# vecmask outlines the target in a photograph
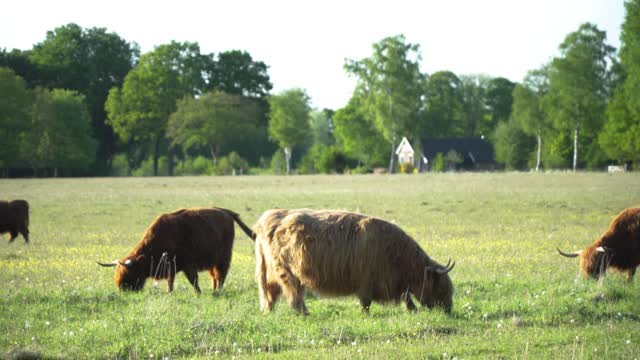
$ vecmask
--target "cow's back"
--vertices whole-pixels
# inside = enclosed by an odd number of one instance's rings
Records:
[[[638,267],[640,263],[640,208],[627,208],[615,217],[607,230],[596,244],[598,246],[613,250],[612,265],[626,269]]]
[[[281,222],[274,234],[272,245],[272,254],[280,263],[288,265],[293,273],[302,281],[305,286],[319,293],[329,295],[348,295],[373,287],[376,292],[384,292],[383,288],[394,287],[396,275],[392,268],[388,251],[393,241],[392,237],[397,236],[396,227],[381,220],[357,214],[337,211],[306,211],[290,212]]]
[[[199,270],[210,268],[215,264],[222,262],[229,263],[234,239],[234,221],[230,213],[226,209],[212,208],[197,208],[195,209],[183,209],[169,215],[177,233],[175,248],[177,256],[181,257],[188,262],[192,262]]]
[[[23,200],[14,200],[10,201],[0,200],[0,232],[13,231],[18,231],[24,229],[28,226],[29,218],[29,206],[27,201]]]

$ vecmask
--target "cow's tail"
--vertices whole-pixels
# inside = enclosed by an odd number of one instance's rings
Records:
[[[248,226],[241,220],[239,215],[233,211],[227,210],[234,220],[240,227],[245,233],[248,237],[249,236],[254,242],[256,238],[256,233]]]

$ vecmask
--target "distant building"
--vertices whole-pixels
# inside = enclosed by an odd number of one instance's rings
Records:
[[[457,169],[468,170],[491,170],[495,169],[494,151],[492,145],[483,138],[424,138],[421,140],[422,150],[422,166],[426,165],[427,169],[431,169],[433,165],[434,160],[439,153],[445,156],[452,151],[455,151],[460,157],[461,162],[457,165]]]
[[[398,160],[398,164],[402,164],[407,163],[414,164],[414,150],[406,137],[403,137],[400,143],[395,152]]]

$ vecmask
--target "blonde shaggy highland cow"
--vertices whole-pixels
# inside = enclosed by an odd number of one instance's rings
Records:
[[[415,296],[421,304],[430,308],[439,306],[449,313],[452,309],[454,289],[448,273],[455,264],[440,265],[430,258],[411,237],[395,225],[381,219],[344,211],[316,211],[308,209],[273,209],[265,212],[254,226],[256,237],[256,275],[259,287],[261,309],[265,312],[271,311],[280,294],[284,294],[292,308],[306,315],[308,311],[304,302],[304,292],[307,288],[322,296],[345,296],[355,294],[359,299],[364,311],[368,312],[372,300],[381,303],[402,301],[410,311],[417,309],[410,295]]]

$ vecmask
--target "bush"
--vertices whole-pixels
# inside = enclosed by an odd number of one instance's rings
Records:
[[[456,170],[458,167],[463,161],[464,160],[461,154],[460,154],[454,150],[449,150],[446,155],[445,159],[447,170]]]
[[[337,148],[332,146],[330,147],[326,147],[322,150],[318,159],[317,166],[318,171],[325,173],[337,173],[342,174],[347,166],[348,160],[347,156],[340,150]]]
[[[434,158],[432,167],[432,171],[437,172],[443,172],[445,168],[445,162],[444,157],[442,153],[437,153],[435,158]]]
[[[110,173],[111,176],[129,176],[129,167],[127,158],[126,154],[116,154],[113,159],[112,162]]]
[[[209,175],[213,173],[213,167],[212,160],[203,156],[198,156],[194,158],[189,157],[182,161],[177,164],[174,170],[174,175]]]
[[[144,176],[154,176],[153,169],[153,158],[154,157],[150,156],[141,163],[139,168],[133,170],[132,175],[137,177]],[[168,176],[168,158],[165,156],[161,156],[158,160],[158,176]]]
[[[271,159],[270,166],[271,172],[274,174],[285,174],[286,170],[286,162],[284,154],[282,150],[278,149],[273,155]]]
[[[223,157],[219,159],[217,165],[214,170],[214,173],[218,175],[238,175],[247,174],[249,169],[248,162],[240,156],[237,152],[233,151],[227,156]]]
[[[321,145],[313,145],[306,153],[300,161],[297,167],[298,173],[303,174],[314,174],[319,172],[317,165],[322,152],[324,147]]]
[[[401,164],[400,165],[400,173],[406,174],[410,174],[414,173],[416,169],[414,165],[411,163],[403,163]]]

